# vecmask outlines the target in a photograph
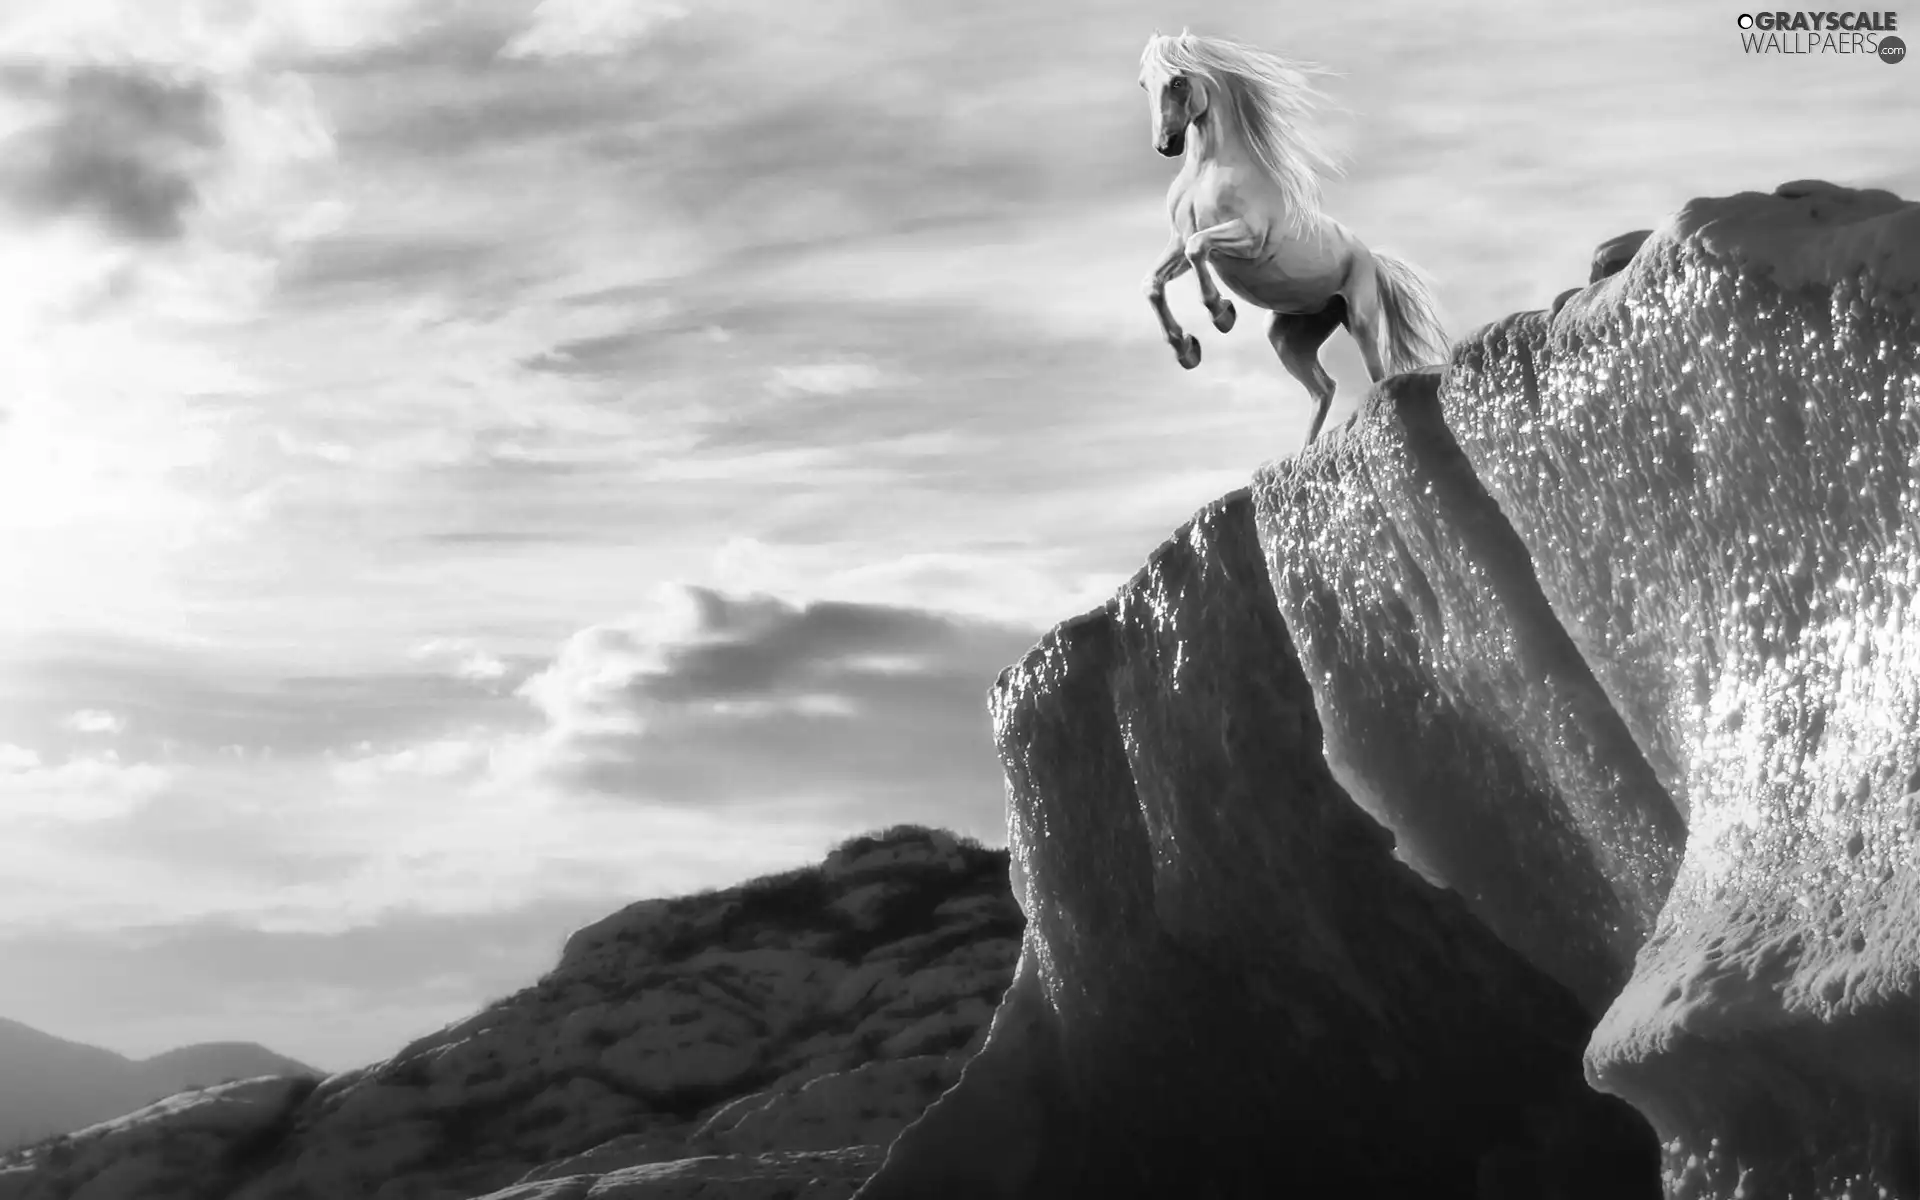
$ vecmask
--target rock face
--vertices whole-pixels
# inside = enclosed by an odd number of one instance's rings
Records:
[[[0,1166],[0,1200],[118,1200],[137,1197],[210,1197],[223,1195],[258,1165],[258,1159],[283,1137],[297,1107],[316,1086],[311,1077],[262,1077],[174,1095],[129,1114],[48,1141]]]
[[[1625,268],[1643,244],[1652,235],[1652,230],[1635,230],[1608,240],[1595,249],[1591,262],[1589,283],[1596,283],[1617,273]]]
[[[528,1172],[524,1179],[531,1181],[610,1171],[669,1158],[752,1157],[776,1152],[837,1150],[848,1147],[884,1147],[958,1079],[965,1058],[960,1053],[874,1061],[850,1070],[808,1077],[798,1076],[785,1085],[748,1095],[724,1105],[686,1138],[666,1138],[656,1134],[634,1134],[612,1139],[582,1153],[555,1160]]]
[[[1688,206],[1645,241],[1626,268],[1549,314],[1523,313],[1485,329],[1458,348],[1443,390],[1447,415],[1468,458],[1530,551],[1546,597],[1691,824],[1685,859],[1652,938],[1595,1036],[1590,1059],[1595,1082],[1637,1103],[1665,1137],[1670,1196],[1920,1196],[1920,866],[1920,607],[1920,208],[1889,195],[1805,182]]]
[[[839,1150],[690,1158],[619,1169],[603,1175],[575,1175],[517,1185],[489,1194],[480,1200],[692,1200],[695,1196],[710,1200],[847,1200],[872,1173],[884,1152],[877,1146],[861,1146]]]
[[[1199,514],[1106,608],[1060,627],[1002,678],[991,703],[1009,785],[1015,888],[1030,921],[1016,980],[983,1048],[948,1095],[897,1140],[861,1198],[1256,1196],[1334,1186],[1347,1196],[1656,1196],[1654,1137],[1635,1114],[1586,1088],[1579,1063],[1591,1021],[1574,996],[1493,937],[1462,903],[1392,857],[1392,837],[1347,798],[1326,765],[1314,699],[1270,590],[1248,494],[1239,493]]]
[[[1260,531],[1280,608],[1316,690],[1333,770],[1352,796],[1399,836],[1403,856],[1430,879],[1456,890],[1487,926],[1539,968],[1572,989],[1596,1018],[1624,983],[1670,887],[1686,832],[1681,817],[1541,592],[1525,547],[1479,482],[1441,417],[1438,370],[1396,377],[1375,390],[1339,437],[1316,444],[1314,453],[1261,471],[1256,486]]]

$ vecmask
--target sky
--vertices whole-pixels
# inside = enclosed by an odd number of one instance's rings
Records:
[[[911,820],[1004,842],[1003,790],[983,700],[995,676],[1053,623],[1105,600],[1180,521],[1300,441],[1308,407],[1247,316],[1229,337],[1208,328],[1190,277],[1172,287],[1174,309],[1207,347],[1199,371],[1177,367],[1139,291],[1166,237],[1163,195],[1174,166],[1151,151],[1137,55],[1152,31],[1223,33],[1336,70],[1321,130],[1349,163],[1325,206],[1365,242],[1402,252],[1433,275],[1454,335],[1583,283],[1593,245],[1705,196],[1817,177],[1920,195],[1920,68],[1859,57],[1745,55],[1731,3],[1506,4],[839,0],[8,0],[0,5],[0,833],[0,1015],[138,1056],[197,1040],[253,1039],[330,1070],[362,1064],[537,977],[571,930],[634,899],[697,890],[817,859],[839,837]],[[1366,378],[1349,342],[1328,347],[1344,421]]]

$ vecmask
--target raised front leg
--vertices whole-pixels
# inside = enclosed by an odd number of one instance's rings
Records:
[[[1163,256],[1143,283],[1143,290],[1158,319],[1167,341],[1174,349],[1180,365],[1188,369],[1196,367],[1202,358],[1198,340],[1184,332],[1174,317],[1165,297],[1166,284],[1190,270],[1190,263],[1185,251],[1185,240],[1176,232],[1171,238]]]
[[[1185,255],[1195,272],[1199,283],[1203,301],[1217,329],[1225,333],[1233,328],[1236,317],[1235,307],[1216,287],[1208,259],[1213,252],[1243,253],[1255,250],[1256,238],[1244,220],[1235,219],[1196,232],[1185,241]]]

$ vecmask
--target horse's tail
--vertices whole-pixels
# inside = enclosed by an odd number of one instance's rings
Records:
[[[1377,288],[1385,331],[1388,374],[1395,374],[1446,361],[1450,354],[1450,342],[1440,320],[1431,286],[1420,269],[1395,255],[1376,250],[1372,252],[1376,267]]]

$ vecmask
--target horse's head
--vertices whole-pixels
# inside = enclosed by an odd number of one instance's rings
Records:
[[[1150,40],[1143,56],[1139,82],[1149,98],[1153,147],[1161,154],[1170,158],[1184,153],[1187,128],[1207,112],[1210,103],[1209,82],[1205,75],[1181,69],[1167,60],[1161,43],[1172,40],[1158,36]]]

